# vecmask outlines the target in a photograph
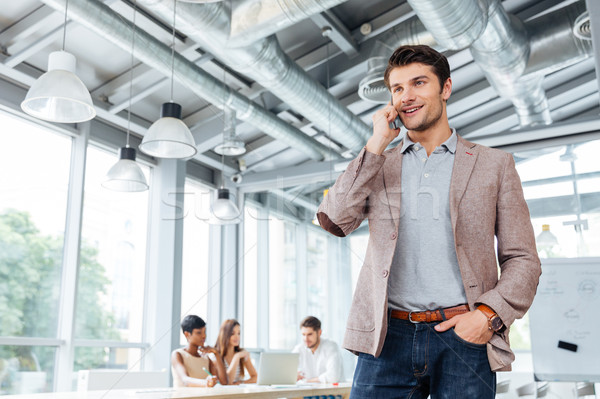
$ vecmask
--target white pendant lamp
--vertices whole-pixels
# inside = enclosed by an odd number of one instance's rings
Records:
[[[131,103],[133,87],[134,48],[135,40],[135,20],[137,8],[134,1],[134,7],[132,23],[132,36],[131,59],[129,97],[128,118],[126,146],[119,149],[119,160],[108,172],[101,186],[114,191],[129,192],[138,192],[147,190],[149,187],[145,177],[139,165],[135,162],[136,154],[135,149],[129,146],[130,125],[131,113]]]
[[[225,154],[221,153],[222,164],[221,177],[221,186],[217,191],[216,199],[213,200],[210,209],[210,214],[209,223],[212,224],[222,225],[231,224],[236,224],[241,222],[241,214],[235,203],[231,198],[229,189],[224,187],[224,183],[225,177],[224,173],[225,159]]]
[[[119,160],[108,172],[105,179],[102,183],[102,186],[113,191],[130,192],[138,192],[147,190],[149,187],[145,177],[139,165],[135,162],[136,152],[134,148],[126,146],[119,149]]]
[[[152,156],[160,158],[166,158],[183,159],[193,157],[197,152],[194,139],[189,129],[181,119],[182,111],[182,107],[173,101],[173,87],[174,61],[176,8],[177,0],[174,0],[173,22],[172,45],[171,86],[171,101],[167,103],[162,104],[160,119],[153,123],[148,131],[144,136],[142,143],[139,146],[140,151]]]
[[[243,142],[229,146],[226,143],[228,137],[232,138],[235,142],[235,111],[228,107],[223,103],[222,107],[223,111],[223,121],[224,125],[223,140],[221,145],[217,146],[214,150],[221,155],[222,166],[221,175],[221,186],[217,191],[216,199],[213,200],[210,209],[210,214],[209,223],[218,225],[237,224],[241,222],[241,213],[235,203],[230,197],[230,190],[224,187],[225,175],[225,155],[239,155],[245,152],[245,146]],[[226,71],[223,67],[223,84],[226,88]]]
[[[162,103],[160,119],[153,123],[145,135],[142,142],[139,146],[140,150],[149,155],[161,158],[176,158],[178,159],[189,158],[195,155],[197,151],[193,137],[189,129],[181,119],[182,111],[182,106],[174,102]]]
[[[23,111],[36,118],[52,122],[65,123],[76,123],[88,121],[94,118],[96,114],[89,91],[75,73],[76,67],[76,60],[74,56],[64,50],[65,46],[68,0],[65,6],[65,16],[62,51],[52,52],[49,56],[48,71],[38,78],[30,88],[25,99],[21,104]]]
[[[241,222],[241,215],[239,210],[230,197],[230,191],[226,188],[222,187],[217,190],[217,198],[212,202],[210,210],[211,214],[209,220],[210,224],[224,225],[231,224],[237,224]]]

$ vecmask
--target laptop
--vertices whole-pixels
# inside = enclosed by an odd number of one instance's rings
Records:
[[[260,358],[257,385],[295,385],[297,381],[297,377],[299,358],[299,353],[262,352]]]

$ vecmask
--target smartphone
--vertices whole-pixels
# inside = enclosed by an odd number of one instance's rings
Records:
[[[389,128],[392,129],[400,129],[402,126],[401,120],[400,120],[399,116],[397,116],[394,121],[390,122],[389,124]],[[393,96],[392,96],[390,102],[392,106],[393,104]]]

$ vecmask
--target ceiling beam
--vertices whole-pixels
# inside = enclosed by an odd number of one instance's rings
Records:
[[[334,14],[329,11],[328,11],[311,16],[311,20],[321,29],[323,34],[329,38],[334,44],[348,56],[351,57],[358,55],[358,46],[351,33],[347,28]]]
[[[162,89],[164,85],[170,82],[169,78],[161,74],[157,74],[155,70],[151,69],[152,73],[144,74],[148,77],[152,76],[152,79],[148,79],[148,81],[143,89],[137,91],[135,95],[130,98],[128,93],[125,99],[123,99],[109,108],[109,112],[116,113],[126,108],[131,104],[134,104],[142,100],[158,90]],[[198,54],[195,60],[191,61],[199,65],[212,59],[211,55],[207,56],[205,55],[201,56]],[[190,56],[192,52],[195,53],[196,45],[189,47],[186,51]]]
[[[600,132],[600,117],[596,116],[591,118],[585,118],[575,121],[556,122],[550,125],[528,127],[521,129],[504,131],[474,138],[474,142],[491,147],[500,147],[504,146],[530,142],[540,142],[551,138],[573,136],[588,133],[596,133]]]
[[[32,12],[7,28],[0,33],[0,43],[3,47],[8,48],[7,43],[11,42],[15,43],[23,41],[31,35],[39,30],[43,27],[47,27],[48,23],[47,18],[54,14],[56,12],[49,7],[42,5]]]
[[[270,171],[244,175],[243,181],[237,186],[243,193],[267,191],[274,189],[282,189],[303,184],[322,182],[329,182],[341,174],[341,172],[338,167],[336,171],[336,164],[347,165],[348,161],[334,163],[332,167],[329,162],[308,162],[304,164]]]
[[[12,68],[19,64],[48,46],[56,40],[59,34],[63,32],[64,28],[64,24],[61,24],[53,29],[48,33],[39,39],[35,41],[20,51],[11,55],[4,61],[4,65],[8,67]],[[67,25],[73,26],[72,22],[68,20]]]

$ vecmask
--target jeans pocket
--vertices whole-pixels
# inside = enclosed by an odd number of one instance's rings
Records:
[[[377,358],[376,358],[372,355],[367,353],[359,352],[358,357],[359,357],[361,361],[372,362],[370,363],[375,363],[377,362]]]
[[[477,349],[486,349],[487,345],[488,344],[480,344],[471,342],[464,339],[459,336],[456,332],[453,326],[449,331],[450,331],[457,341],[467,346]]]

